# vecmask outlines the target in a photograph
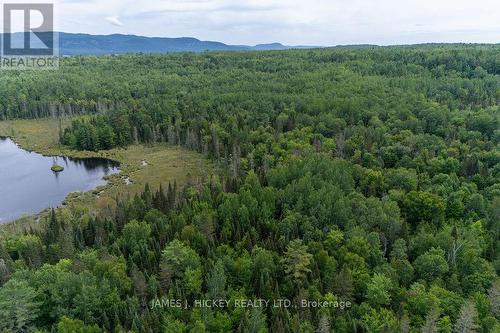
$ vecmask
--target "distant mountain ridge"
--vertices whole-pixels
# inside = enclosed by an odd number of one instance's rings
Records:
[[[241,45],[230,45],[214,41],[204,41],[190,37],[173,38],[157,37],[148,37],[133,35],[116,34],[106,35],[96,35],[80,33],[71,33],[59,32],[59,54],[63,56],[86,55],[120,54],[129,53],[153,53],[186,52],[221,51],[264,50],[280,50],[296,48],[314,48],[314,46],[287,46],[280,43],[262,44],[253,46]],[[12,33],[12,40],[23,39],[22,33]]]

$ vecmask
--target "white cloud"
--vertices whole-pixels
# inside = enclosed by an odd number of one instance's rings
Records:
[[[105,20],[112,24],[112,25],[121,27],[122,25],[123,27],[123,23],[120,21],[118,16],[108,16],[110,17],[106,17]]]
[[[131,33],[139,35],[172,37],[181,36],[190,36],[206,40],[216,40],[233,44],[253,44],[279,41],[288,44],[330,45],[359,43],[394,44],[432,42],[500,42],[500,24],[498,18],[500,11],[500,1],[495,0],[350,0],[238,0],[128,0],[57,0],[60,16],[60,31],[83,32],[104,34],[117,33]]]

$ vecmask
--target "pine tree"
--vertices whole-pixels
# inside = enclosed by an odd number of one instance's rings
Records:
[[[153,196],[148,182],[147,184],[146,182],[144,190],[141,195],[141,199],[142,199],[147,209],[151,208],[153,205]]]
[[[3,258],[0,258],[0,287],[9,279],[10,275],[10,270],[5,261]]]
[[[430,310],[425,319],[425,322],[421,329],[421,333],[437,333],[438,331],[438,327],[437,327],[439,316],[439,311],[440,310],[435,307]]]
[[[146,282],[146,280],[143,273],[139,270],[135,264],[132,264],[131,275],[132,280],[135,292],[135,294],[139,300],[140,303],[143,309],[146,308],[147,304],[147,290],[148,286]]]
[[[249,325],[248,311],[244,311],[242,315],[238,326],[237,333],[250,333],[249,328],[248,329]]]
[[[347,265],[344,265],[341,270],[337,275],[335,279],[334,291],[336,295],[345,299],[351,299],[354,291],[353,282],[351,273]]]
[[[48,225],[46,230],[45,237],[45,245],[48,246],[53,243],[57,242],[61,230],[60,229],[61,227],[57,218],[56,213],[54,209],[52,209],[51,212]]]
[[[400,320],[400,325],[401,333],[409,333],[411,328],[410,321],[410,320],[407,313],[405,312]]]
[[[299,240],[295,240],[290,242],[284,255],[284,259],[281,260],[284,266],[285,273],[288,274],[297,285],[300,286],[304,283],[307,277],[307,274],[311,272],[310,266],[312,258],[312,255],[307,252],[307,247]]]
[[[322,315],[320,318],[318,326],[317,333],[332,333],[334,332],[331,328],[329,319],[327,315]]]
[[[265,314],[262,313],[262,309],[259,307],[255,307],[251,309],[251,312],[250,317],[248,323],[249,332],[253,333],[264,332],[266,329],[266,318]]]
[[[66,225],[63,229],[59,238],[59,246],[60,250],[59,254],[59,258],[72,258],[75,250],[73,232],[71,225]]]
[[[226,280],[226,276],[223,263],[221,260],[218,260],[213,269],[207,280],[208,296],[213,299],[221,299],[225,297]]]
[[[36,301],[37,294],[35,290],[26,283],[28,282],[11,279],[0,290],[0,332],[31,332],[34,328],[34,324],[39,312],[39,305]]]
[[[467,301],[461,308],[456,322],[454,326],[454,333],[472,333],[477,332],[479,326],[477,325],[478,315],[475,305],[472,301]]]
[[[160,184],[159,189],[156,193],[154,197],[153,204],[154,208],[155,208],[159,210],[163,213],[167,213],[169,208],[168,205],[168,199],[164,192],[162,184]]]
[[[497,280],[497,281],[493,283],[493,285],[488,291],[488,298],[490,302],[491,306],[491,311],[495,316],[500,317],[500,280]]]

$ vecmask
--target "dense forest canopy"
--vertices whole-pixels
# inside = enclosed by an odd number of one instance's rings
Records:
[[[78,150],[102,150],[136,143],[181,145],[206,155],[220,166],[219,174],[181,188],[169,183],[159,188],[146,187],[143,193],[128,200],[119,200],[99,214],[67,209],[54,210],[43,228],[0,238],[0,331],[28,331],[34,327],[46,332],[500,332],[500,141],[499,118],[500,86],[500,47],[496,45],[425,45],[404,47],[375,47],[257,52],[76,57],[62,59],[59,72],[0,72],[0,119],[77,116],[70,127],[60,130],[61,143]],[[229,300],[229,306],[224,308],[155,306],[157,300],[178,300],[192,304],[197,300]],[[240,307],[233,304],[241,299],[289,300],[293,306]],[[326,302],[324,307],[303,300]]]

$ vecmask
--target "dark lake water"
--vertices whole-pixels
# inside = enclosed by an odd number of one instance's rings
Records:
[[[64,157],[49,157],[36,153],[27,151],[20,148],[11,140],[7,138],[0,138],[0,223],[8,222],[18,218],[25,214],[36,214],[47,208],[56,207],[60,205],[68,194],[72,192],[83,192],[91,190],[107,183],[102,177],[119,172],[118,163],[104,159],[76,159]],[[50,169],[55,161],[66,169],[56,174]]]

